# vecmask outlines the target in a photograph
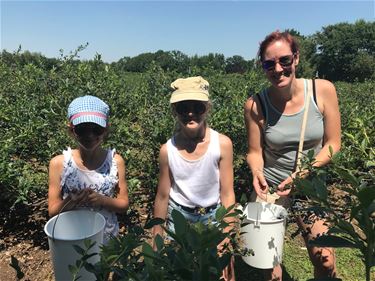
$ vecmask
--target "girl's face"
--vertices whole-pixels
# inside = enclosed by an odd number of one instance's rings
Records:
[[[177,117],[178,122],[184,127],[193,129],[198,127],[203,124],[207,116],[208,106],[207,102],[198,101],[192,100],[188,100],[186,101],[178,102],[173,106],[174,113]]]
[[[88,151],[92,151],[99,147],[101,143],[102,143],[106,132],[107,132],[107,128],[102,127],[94,123],[83,123],[72,127],[72,131],[79,144],[81,148]]]
[[[275,88],[283,88],[289,86],[295,77],[295,72],[299,59],[298,52],[297,54],[293,54],[291,49],[289,43],[283,40],[279,40],[272,43],[267,47],[264,54],[264,58],[262,62],[262,66],[265,72],[268,79]]]

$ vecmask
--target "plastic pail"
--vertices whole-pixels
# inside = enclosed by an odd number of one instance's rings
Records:
[[[84,242],[85,239],[89,239],[93,242],[96,242],[93,248],[91,248],[89,253],[99,253],[99,247],[103,242],[103,235],[105,224],[105,218],[99,213],[88,210],[76,210],[72,211],[67,211],[55,216],[48,221],[44,228],[44,230],[48,237],[49,246],[54,269],[55,280],[60,281],[65,281],[72,280],[72,275],[69,270],[68,265],[74,265],[82,256],[75,251],[73,245],[77,245],[85,249]],[[95,276],[84,269],[81,269],[77,276],[81,276],[80,280],[95,280]],[[98,262],[100,258],[99,255],[95,255],[88,260],[90,263],[94,263]]]
[[[249,223],[241,228],[242,238],[245,247],[254,251],[254,256],[242,256],[243,260],[248,264],[254,267],[263,269],[272,268],[281,263],[282,261],[283,246],[286,223],[287,212],[286,209],[281,206],[269,203],[259,202],[252,203],[248,203],[243,212],[246,217],[243,223]]]

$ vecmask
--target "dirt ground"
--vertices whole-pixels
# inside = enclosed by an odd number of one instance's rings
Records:
[[[46,236],[43,231],[44,224],[47,222],[47,203],[44,199],[35,202],[29,205],[11,209],[2,204],[0,208],[0,274],[0,281],[18,280],[15,270],[10,265],[12,255],[18,260],[20,268],[24,272],[25,276],[23,280],[53,280],[52,266],[48,250],[48,241]]]
[[[30,281],[54,281],[52,264],[48,247],[48,239],[43,229],[48,219],[47,201],[45,198],[41,199],[36,198],[32,204],[19,206],[12,209],[8,207],[0,201],[0,281],[11,281],[15,280]],[[134,210],[129,210],[127,216],[119,217],[121,232],[125,232],[126,226],[139,223],[147,219],[147,203],[138,205]],[[10,266],[12,256],[16,258],[19,266],[24,275],[23,279],[19,279],[15,269]]]

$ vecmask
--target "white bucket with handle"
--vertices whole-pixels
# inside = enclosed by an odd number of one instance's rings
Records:
[[[245,218],[243,222],[248,224],[241,228],[242,236],[241,235],[245,248],[254,250],[254,255],[242,256],[243,260],[248,264],[256,268],[265,269],[272,268],[281,263],[282,261],[283,247],[286,224],[287,213],[286,209],[281,206],[269,203],[259,202],[254,202],[247,205],[243,211]]]
[[[97,243],[90,249],[89,253],[99,253],[100,249],[99,247],[103,244],[103,238],[105,223],[105,219],[100,213],[88,210],[74,210],[61,213],[51,218],[45,225],[44,230],[48,237],[49,246],[55,275],[55,280],[62,281],[73,280],[72,275],[69,269],[69,265],[76,265],[76,261],[83,257],[75,251],[73,245],[77,245],[84,249],[87,249],[84,245],[84,240],[87,239]],[[95,280],[95,275],[82,268],[77,275],[82,277],[78,280]],[[100,258],[99,255],[95,255],[88,260],[88,262],[93,263],[98,262]]]

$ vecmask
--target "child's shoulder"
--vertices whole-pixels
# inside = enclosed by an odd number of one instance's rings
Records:
[[[124,161],[124,159],[118,152],[114,152],[114,156],[113,156],[116,161]]]
[[[54,156],[50,161],[49,165],[50,169],[58,169],[63,167],[64,157],[64,155],[63,154],[59,154],[61,155]]]

